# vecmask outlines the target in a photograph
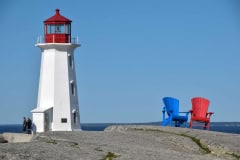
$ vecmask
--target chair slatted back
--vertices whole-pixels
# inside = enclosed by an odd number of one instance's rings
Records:
[[[208,112],[208,109],[210,102],[208,99],[200,97],[196,97],[191,99],[192,103],[193,117],[206,117],[206,113]]]
[[[168,116],[171,111],[173,114],[174,115],[178,115],[179,113],[179,100],[175,98],[171,97],[164,97],[163,100],[165,106],[168,114]]]

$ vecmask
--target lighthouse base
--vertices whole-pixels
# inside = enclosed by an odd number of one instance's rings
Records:
[[[33,132],[43,132],[52,131],[53,121],[53,107],[48,107],[50,108],[37,108],[31,111],[33,115]]]

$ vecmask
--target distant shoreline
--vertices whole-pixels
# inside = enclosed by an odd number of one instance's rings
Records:
[[[126,122],[122,122],[124,123],[118,122],[108,122],[110,123],[104,122],[88,122],[90,123],[86,122],[80,124],[114,124],[112,125],[117,124],[123,124],[123,125],[127,124],[125,125],[130,124],[161,124],[162,122],[160,121],[158,122],[128,122],[130,123]],[[240,124],[240,120],[239,122],[235,121],[231,121],[231,122],[230,121],[226,122],[222,121],[224,122],[211,122],[211,124],[224,123],[238,123]],[[2,125],[0,122],[0,126],[5,125],[22,125],[19,123],[20,124],[11,123],[7,124],[9,123],[4,123],[6,124],[2,123]]]
[[[117,125],[138,125],[157,126],[161,126],[161,122],[150,122],[148,123],[82,123],[81,126],[82,130],[85,131],[102,131],[106,128],[110,126]],[[240,122],[211,122],[210,130],[213,131],[228,133],[231,133],[240,134]],[[20,124],[3,124],[5,125],[0,125],[0,133],[6,132],[21,133],[22,131],[22,125]]]

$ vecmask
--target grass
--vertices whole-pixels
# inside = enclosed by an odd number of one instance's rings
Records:
[[[172,134],[185,137],[189,138],[199,146],[204,152],[208,154],[209,153],[211,153],[211,150],[206,146],[199,141],[201,140],[195,137],[190,136],[185,134],[181,134],[175,133],[164,131],[153,129],[149,129],[143,130],[145,129],[139,129],[135,128],[135,130],[144,131],[155,131],[159,132]]]
[[[70,145],[71,147],[80,148],[79,144],[75,142],[68,142],[72,144]]]
[[[145,130],[141,128],[136,128],[133,130],[142,131],[155,131],[165,133],[174,134],[180,136],[181,136],[189,138],[194,142],[207,154],[211,153],[211,151],[208,147],[201,143],[200,139],[199,139],[195,137],[184,134],[173,133],[171,132],[163,131],[155,129],[147,129]],[[234,157],[238,160],[240,160],[240,155],[233,153],[224,153],[226,154]]]
[[[234,153],[227,153],[225,154],[230,155],[234,157],[238,160],[240,160],[240,155],[238,155]]]
[[[209,153],[211,153],[211,151],[207,146],[203,145],[200,141],[201,140],[195,137],[190,136],[183,134],[175,134],[178,135],[189,138],[199,146],[204,152],[208,154]]]
[[[46,143],[55,144],[57,144],[57,141],[52,139],[50,139],[46,141]]]
[[[76,142],[66,141],[62,140],[48,139],[43,139],[44,142],[51,144],[58,144],[59,143],[60,145],[61,141],[63,143],[68,143],[66,144],[70,145],[70,147],[80,148],[79,144]]]
[[[120,156],[121,155],[117,155],[111,152],[108,152],[107,155],[106,155],[101,159],[99,160],[112,160]]]

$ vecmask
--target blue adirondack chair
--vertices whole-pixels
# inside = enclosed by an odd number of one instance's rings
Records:
[[[169,126],[172,126],[172,121],[176,122],[175,123],[175,127],[179,127],[183,124],[186,124],[183,126],[187,127],[188,116],[189,112],[179,112],[179,100],[175,98],[171,97],[164,97],[163,100],[164,104],[163,111],[163,117],[162,126],[167,126],[169,123]],[[165,118],[165,113],[167,113],[168,117],[169,118]],[[184,115],[179,115],[181,114],[186,114]]]

